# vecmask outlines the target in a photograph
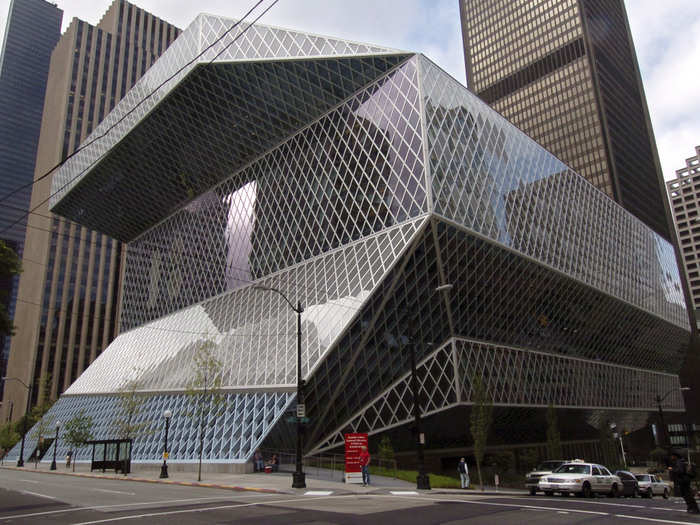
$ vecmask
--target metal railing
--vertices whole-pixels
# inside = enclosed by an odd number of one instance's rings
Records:
[[[345,457],[341,454],[320,454],[312,456],[305,456],[302,460],[304,471],[308,477],[333,481],[343,481],[345,472]],[[279,472],[292,473],[295,469],[295,450],[260,449],[266,465],[270,462],[273,455],[277,455],[279,462]],[[376,475],[397,479],[397,460],[387,460],[378,458],[374,456],[371,461],[371,471],[374,467],[378,467]]]

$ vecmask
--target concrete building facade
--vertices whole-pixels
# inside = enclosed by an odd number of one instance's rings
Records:
[[[33,212],[29,216],[15,324],[19,327],[12,342],[7,373],[33,386],[32,404],[37,402],[42,378],[50,378],[50,396],[54,398],[64,391],[119,333],[118,310],[124,246],[118,241],[52,214],[49,209],[52,176],[42,177],[46,172],[70,156],[178,36],[179,29],[124,0],[115,0],[95,27],[75,17],[51,54],[44,114],[42,119],[31,205]],[[25,407],[27,390],[15,381],[5,384],[5,393],[16,406]],[[13,417],[19,417],[23,411],[15,412]]]
[[[699,318],[700,310],[700,172],[700,146],[696,146],[695,155],[685,159],[685,166],[675,171],[676,178],[666,181],[669,201],[670,201],[680,249],[682,254],[684,270],[690,289],[692,301],[692,307],[696,320]]]

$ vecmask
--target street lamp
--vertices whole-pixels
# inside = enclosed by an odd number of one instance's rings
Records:
[[[665,425],[662,407],[662,403],[668,396],[668,395],[676,390],[674,387],[666,392],[663,396],[657,395],[656,400],[659,414],[662,437],[662,439],[664,435],[667,439],[665,440],[670,448],[670,439],[668,439],[668,434],[667,429]],[[680,387],[680,391],[689,391],[691,387]]]
[[[168,452],[168,439],[169,421],[172,416],[172,412],[170,410],[166,409],[163,414],[165,421],[164,451],[163,452],[163,464],[161,468],[160,478],[168,478],[168,470],[167,466]]]
[[[417,489],[422,490],[431,490],[429,476],[425,471],[424,448],[425,441],[423,433],[421,431],[421,412],[419,400],[419,392],[416,366],[415,347],[415,342],[413,341],[409,345],[410,349],[411,369],[411,386],[413,401],[413,410],[416,441],[416,454],[418,467],[417,484]],[[448,292],[453,288],[453,284],[444,284],[435,288],[436,292]]]
[[[61,425],[61,421],[56,421],[56,431],[54,443],[53,459],[50,468],[50,470],[56,470],[56,457],[58,438],[59,430]]]
[[[303,391],[303,385],[301,363],[301,315],[304,310],[300,302],[295,307],[283,292],[275,288],[262,285],[254,285],[253,289],[258,290],[275,292],[280,295],[297,315],[297,409],[296,464],[296,468],[293,474],[292,488],[306,488],[305,479],[305,475],[302,468],[302,436],[303,432],[302,419],[305,415],[305,409]]]
[[[22,438],[21,443],[21,448],[19,457],[17,463],[17,467],[23,467],[24,465],[23,455],[24,455],[25,438],[27,430],[27,421],[31,400],[32,386],[24,383],[21,379],[14,377],[3,377],[2,379],[6,381],[11,381],[13,380],[18,382],[27,389],[28,392],[27,396],[27,400],[23,422]]]

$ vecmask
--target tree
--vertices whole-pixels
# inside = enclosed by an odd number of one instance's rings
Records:
[[[85,414],[85,410],[82,410],[66,423],[64,429],[64,439],[69,446],[71,450],[78,449],[85,445],[85,443],[93,438],[92,429],[93,425],[93,421],[92,417]],[[75,472],[75,460],[73,459],[72,471]]]
[[[2,454],[3,458],[6,453],[18,442],[20,438],[20,434],[15,431],[15,425],[12,423],[7,423],[0,428],[0,449],[2,450]]]
[[[201,480],[202,459],[205,435],[205,427],[207,423],[213,424],[214,420],[225,410],[226,397],[221,389],[222,383],[222,373],[223,365],[217,358],[215,354],[216,343],[209,338],[200,342],[194,356],[194,377],[188,382],[187,393],[190,399],[188,416],[198,425],[199,455],[198,482]]]
[[[472,387],[473,403],[470,421],[470,428],[474,443],[474,453],[477,465],[477,471],[481,490],[484,491],[481,469],[481,463],[484,457],[486,443],[492,418],[492,414],[493,404],[480,377],[476,376],[472,380]]]
[[[151,421],[139,421],[138,417],[146,398],[139,392],[141,385],[138,380],[129,380],[120,390],[118,400],[118,406],[113,425],[113,429],[119,439],[128,440],[134,440],[151,432],[150,427]],[[123,472],[125,476],[128,472],[128,455],[125,454]]]
[[[21,263],[17,255],[13,249],[7,245],[4,241],[0,240],[0,281],[8,280],[22,272]],[[5,304],[5,298],[7,294],[7,290],[3,289],[0,292],[0,337],[14,334],[14,328],[13,323]]]
[[[395,458],[394,450],[390,439],[388,435],[384,435],[381,440],[379,444],[378,459],[386,464],[381,466],[387,467],[387,465],[391,464]]]
[[[31,436],[37,441],[37,445],[35,453],[35,468],[37,468],[40,457],[40,452],[43,452],[44,438],[49,435],[54,427],[54,422],[52,418],[48,417],[41,417],[38,422],[34,425]]]
[[[556,410],[552,404],[549,404],[546,415],[547,421],[547,445],[548,459],[561,459],[563,455],[560,434],[558,428]]]

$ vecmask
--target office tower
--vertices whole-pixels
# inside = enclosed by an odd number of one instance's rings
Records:
[[[7,373],[33,385],[33,403],[40,393],[37,388],[41,377],[51,377],[50,395],[54,397],[63,392],[100,353],[119,332],[117,319],[123,247],[120,242],[51,214],[48,208],[52,177],[40,178],[45,172],[71,154],[119,102],[151,65],[177,37],[180,30],[149,13],[123,0],[115,0],[96,27],[75,18],[61,37],[51,57],[45,106],[39,143],[31,205],[36,211],[29,216],[23,263],[24,271],[20,279],[18,309],[14,320],[18,328],[11,347]],[[6,393],[12,392],[15,405],[23,407],[27,392],[16,382],[6,384]]]
[[[11,0],[3,45],[0,55],[0,199],[0,232],[0,239],[22,256],[26,225],[23,215],[29,208],[34,168],[44,103],[45,91],[51,53],[59,38],[63,12],[54,5],[43,0]],[[19,277],[2,282],[2,289],[6,294],[3,299],[10,317],[14,317]],[[0,337],[0,377],[4,376],[11,337]],[[15,192],[19,187],[28,186]]]
[[[666,182],[680,249],[683,257],[683,264],[690,290],[692,301],[692,308],[697,319],[700,312],[700,175],[700,146],[695,147],[695,156],[685,159],[685,167],[675,170],[676,178]]]
[[[672,238],[661,171],[635,52],[623,0],[459,0],[464,44],[468,87],[500,113],[666,239]]]
[[[137,113],[128,113],[142,97],[138,84],[106,120],[121,123],[99,148],[88,148],[67,162],[54,178],[53,212],[126,243],[122,332],[58,400],[45,417],[66,420],[83,409],[94,418],[96,439],[109,439],[124,387],[131,385],[143,400],[139,421],[159,422],[165,409],[172,411],[170,461],[192,463],[198,456],[198,425],[187,415],[193,399],[184,392],[196,370],[196,359],[204,347],[220,361],[221,388],[228,402],[206,422],[204,461],[243,470],[256,448],[293,449],[293,429],[286,416],[303,402],[307,419],[302,452],[309,454],[342,448],[345,432],[400,433],[396,442],[413,446],[412,362],[415,357],[426,441],[434,451],[451,442],[470,447],[467,426],[476,377],[482,380],[495,404],[493,443],[545,442],[544,408],[551,403],[567,416],[565,457],[600,458],[600,429],[610,416],[622,429],[638,429],[656,407],[654,392],[670,392],[663,404],[669,412],[683,409],[678,376],[690,333],[672,245],[495,112],[423,55],[261,25],[240,26],[221,42],[216,41],[234,21],[201,14],[142,78],[147,86],[185,68]],[[132,460],[157,464],[163,449],[159,431],[135,438]],[[296,388],[299,377],[307,382],[299,399]],[[89,450],[82,450],[77,460],[89,460]]]

